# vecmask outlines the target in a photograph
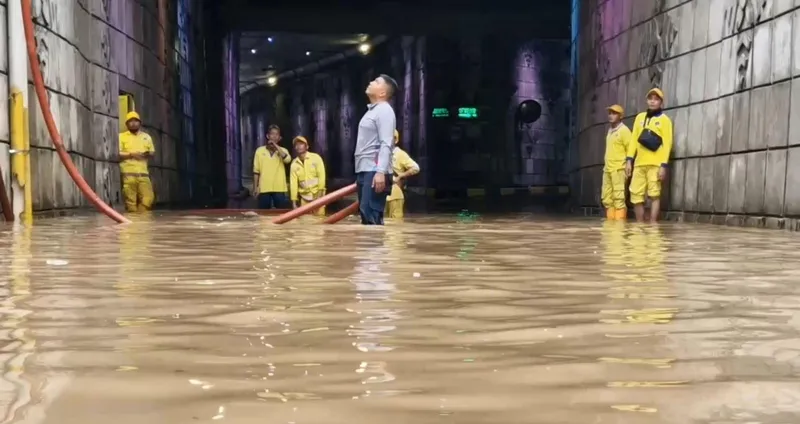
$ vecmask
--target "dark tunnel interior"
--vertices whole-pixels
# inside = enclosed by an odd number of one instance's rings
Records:
[[[532,1],[522,3],[458,2],[395,2],[383,1],[338,3],[288,2],[276,4],[247,0],[205,3],[207,76],[209,117],[204,124],[211,139],[220,141],[216,153],[211,155],[217,174],[214,201],[252,187],[252,162],[255,149],[264,143],[266,130],[271,124],[281,126],[284,147],[290,148],[291,138],[303,134],[311,143],[311,150],[324,157],[330,190],[353,182],[353,153],[358,122],[368,103],[363,91],[370,80],[383,73],[394,76],[400,87],[393,101],[402,146],[420,165],[423,171],[409,182],[410,208],[478,208],[487,210],[564,205],[568,195],[567,167],[571,116],[570,2]]]

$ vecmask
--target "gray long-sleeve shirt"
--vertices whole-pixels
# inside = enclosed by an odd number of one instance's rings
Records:
[[[396,120],[393,108],[385,101],[368,105],[368,110],[361,119],[358,130],[354,159],[356,173],[377,171],[387,174],[391,173],[394,131],[396,126]]]

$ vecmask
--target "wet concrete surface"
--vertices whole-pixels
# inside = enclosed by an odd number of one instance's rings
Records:
[[[655,226],[585,219],[555,219],[532,215],[504,215],[466,218],[453,215],[414,217],[382,228],[358,226],[354,219],[332,226],[315,225],[313,217],[282,226],[270,225],[269,217],[166,214],[138,217],[132,226],[114,226],[101,217],[71,217],[37,222],[31,231],[0,228],[0,276],[2,300],[0,404],[4,422],[53,424],[94,423],[405,423],[800,423],[800,387],[796,380],[800,358],[800,240],[796,234],[710,225],[665,223]]]

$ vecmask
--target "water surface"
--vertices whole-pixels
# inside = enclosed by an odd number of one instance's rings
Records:
[[[463,220],[453,215],[418,218],[380,228],[360,226],[351,221],[333,226],[314,225],[311,219],[277,228],[265,218],[230,218],[169,214],[139,218],[130,226],[115,226],[96,216],[41,220],[31,231],[0,229],[0,367],[0,422],[58,424],[294,423],[298,424],[557,423],[800,423],[800,238],[792,233],[669,223],[653,226],[585,220],[562,220],[526,215]]]

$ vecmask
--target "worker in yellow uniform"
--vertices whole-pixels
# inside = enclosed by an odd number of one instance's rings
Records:
[[[626,178],[625,167],[628,148],[632,135],[630,129],[621,121],[625,110],[619,105],[613,105],[608,108],[609,128],[606,139],[605,159],[601,193],[602,203],[606,210],[607,220],[624,220],[627,216],[627,209],[625,201],[625,186]]]
[[[410,155],[399,147],[399,133],[396,129],[394,132],[394,146],[392,156],[393,184],[390,194],[387,199],[385,213],[386,218],[399,219],[403,218],[404,212],[404,196],[403,189],[405,185],[405,180],[409,177],[420,173],[420,167],[410,156]]]
[[[309,144],[306,138],[302,136],[298,136],[293,139],[294,148],[297,156],[292,162],[290,168],[290,195],[293,208],[303,205],[325,195],[326,189],[326,173],[323,158],[319,155],[309,151]],[[314,210],[313,215],[320,216],[325,216],[325,208],[324,206]]]
[[[154,201],[154,194],[148,168],[148,160],[154,156],[155,150],[151,137],[141,129],[141,119],[137,112],[132,111],[125,116],[127,131],[119,134],[119,150],[120,168],[122,176],[122,190],[125,203],[125,207],[128,212],[147,211],[151,209]]]
[[[258,147],[255,152],[253,168],[254,176],[254,185],[257,195],[258,209],[284,208],[288,207],[286,171],[286,165],[290,164],[292,159],[288,150],[280,146],[281,136],[280,128],[276,125],[269,125],[266,145]]]
[[[660,210],[660,200],[662,188],[662,182],[666,179],[669,159],[673,143],[673,125],[671,120],[662,110],[664,98],[663,90],[654,87],[647,94],[647,111],[637,114],[632,131],[632,141],[629,145],[625,169],[628,176],[632,176],[629,188],[631,201],[633,205],[637,221],[641,222],[645,221],[645,194],[651,201],[650,221],[656,223]]]

